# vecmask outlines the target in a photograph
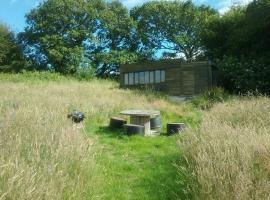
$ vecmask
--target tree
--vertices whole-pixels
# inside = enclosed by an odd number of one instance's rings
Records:
[[[110,65],[115,70],[119,64],[129,62],[134,60],[133,43],[132,32],[135,28],[135,22],[129,16],[128,10],[119,1],[106,2],[103,0],[47,0],[31,11],[27,16],[27,26],[24,32],[20,34],[21,41],[25,48],[25,53],[34,60],[37,65],[37,69],[52,70],[66,74],[74,74],[81,66],[94,66],[97,68],[103,68],[102,73],[110,69]],[[109,54],[115,55],[119,52],[117,56],[121,62],[113,63],[115,59]],[[87,65],[83,63],[86,59],[88,61]],[[105,57],[108,59],[100,59]]]
[[[257,90],[262,93],[270,94],[269,86],[270,87],[270,38],[270,0],[255,0],[243,8],[240,6],[231,8],[231,10],[222,16],[212,18],[207,25],[202,38],[203,43],[206,49],[206,53],[214,61],[221,71],[223,86],[232,91],[241,92],[246,92],[250,90]]]
[[[195,6],[191,1],[154,1],[152,2],[148,2],[131,10],[131,15],[138,24],[138,34],[144,51],[149,51],[153,50],[155,52],[161,50],[160,49],[178,54],[184,55],[185,59],[189,60],[193,60],[205,53],[201,43],[200,34],[206,21],[208,20],[209,16],[216,14],[216,11],[205,6],[199,7]]]
[[[90,58],[93,60],[98,68],[97,73],[100,76],[115,76],[118,72],[119,65],[128,63],[135,62],[140,58],[139,54],[136,52],[137,42],[135,37],[136,23],[129,15],[128,9],[124,5],[118,1],[113,1],[106,3],[106,8],[101,14],[99,19],[100,25],[99,29],[97,32],[96,41],[98,41],[97,46],[97,50],[89,54],[93,57]]]
[[[27,26],[24,32],[19,35],[23,44],[24,44],[26,53],[31,56],[37,65],[44,69],[52,69],[60,73],[69,74],[75,73],[84,54],[83,42],[90,40],[94,37],[93,35],[97,30],[99,25],[98,18],[98,12],[103,9],[104,5],[103,1],[95,0],[47,0],[40,4],[37,8],[32,10],[26,17]]]
[[[258,55],[261,55],[269,52],[270,46],[270,0],[255,0],[249,4],[245,7],[234,7],[228,12],[223,16],[216,17],[211,19],[207,25],[203,35],[203,43],[207,50],[207,53],[213,58],[217,58],[221,59],[224,55],[229,56],[241,57],[242,56],[253,56],[254,58]]]
[[[4,25],[0,23],[0,72],[18,72],[26,68],[27,64],[23,57],[22,52],[20,47],[17,43],[13,33]]]
[[[213,59],[221,58],[225,55],[239,53],[232,49],[237,49],[236,47],[239,41],[233,41],[236,39],[233,35],[233,31],[238,36],[243,34],[239,30],[243,23],[243,19],[244,13],[242,7],[238,7],[232,9],[223,16],[218,15],[211,17],[201,35],[202,39],[202,42],[205,47],[207,51],[206,52],[207,56]],[[242,40],[245,36],[237,38]]]

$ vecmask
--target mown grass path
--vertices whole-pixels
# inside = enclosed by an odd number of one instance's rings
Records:
[[[101,146],[100,155],[98,159],[99,170],[101,178],[99,181],[101,181],[99,194],[103,195],[96,198],[107,199],[179,199],[184,194],[181,194],[181,187],[178,183],[179,176],[177,174],[176,164],[179,164],[180,160],[180,150],[176,143],[178,135],[170,137],[164,136],[153,137],[131,136],[133,137],[124,136],[121,130],[111,130],[106,127],[94,128],[88,125],[86,130],[92,135],[97,135]]]

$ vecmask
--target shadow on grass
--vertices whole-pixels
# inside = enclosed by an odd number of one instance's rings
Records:
[[[144,137],[145,136],[137,135],[133,135],[129,136],[125,134],[123,129],[119,129],[111,128],[108,126],[101,126],[97,128],[94,132],[96,134],[101,135],[105,136],[104,135],[111,138],[118,138],[120,139],[126,137],[132,138],[130,137],[138,136],[136,137],[141,136],[143,139]],[[160,135],[154,136],[152,137],[171,137],[174,135],[167,135],[166,130],[162,131],[161,131]],[[149,138],[148,136],[147,138]]]
[[[102,135],[100,136],[105,136],[111,138],[123,139],[123,137],[127,137],[128,136],[124,135],[124,133],[123,129],[113,129],[107,126],[100,126],[102,127],[98,127],[95,132],[95,134]]]

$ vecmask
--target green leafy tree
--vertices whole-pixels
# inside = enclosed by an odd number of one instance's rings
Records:
[[[102,73],[108,70],[112,65],[112,68],[120,64],[128,62],[134,58],[133,52],[134,46],[133,32],[135,28],[135,23],[130,17],[127,9],[119,1],[106,2],[102,0],[47,0],[31,11],[27,16],[27,26],[24,32],[20,34],[21,41],[25,48],[25,53],[31,57],[37,65],[37,69],[43,69],[47,70],[51,69],[64,74],[74,74],[78,70],[82,70],[82,65],[87,66],[94,66],[99,69],[104,68],[100,70]],[[121,63],[112,63],[116,60],[110,54],[116,56]],[[85,60],[89,61],[88,65],[83,65]],[[100,59],[102,57],[107,59]]]
[[[135,62],[140,59],[139,55],[136,51],[137,46],[137,42],[135,33],[136,29],[136,22],[129,16],[129,12],[127,8],[123,6],[121,2],[117,1],[113,1],[106,4],[106,8],[101,14],[99,19],[100,25],[99,29],[96,36],[98,44],[97,45],[97,51],[92,52],[92,59],[95,63],[98,69],[96,73],[100,76],[107,76],[116,75],[120,64],[124,64],[128,63]]]
[[[203,44],[202,46],[200,35],[205,23],[211,15],[216,14],[216,11],[205,6],[199,7],[195,6],[191,1],[155,1],[151,2],[148,2],[131,10],[131,15],[138,24],[138,33],[140,41],[145,51],[149,51],[154,50],[154,52],[162,49],[171,52],[184,55],[185,59],[189,60],[193,60],[200,56],[204,53]]]
[[[270,94],[270,67],[269,63],[270,51],[270,0],[254,0],[251,3],[244,7],[234,7],[228,12],[225,15],[213,18],[209,22],[201,37],[208,56],[212,58],[221,71],[221,78],[223,86],[232,91],[240,92],[244,92],[257,90],[262,93]]]
[[[25,47],[26,53],[33,56],[34,62],[46,69],[52,69],[60,73],[69,74],[75,73],[77,68],[79,65],[84,53],[83,44],[84,41],[92,39],[95,32],[98,28],[98,12],[103,9],[104,5],[103,1],[95,0],[88,1],[82,0],[47,0],[40,4],[37,8],[32,10],[26,17],[27,21],[27,26],[24,32],[20,34],[21,40]]]
[[[206,27],[202,33],[202,39],[203,43],[207,50],[207,55],[211,58],[221,58],[225,55],[238,55],[243,53],[241,50],[239,53],[240,47],[240,43],[244,44],[247,39],[246,31],[242,32],[243,23],[245,23],[244,19],[245,15],[245,10],[241,7],[234,7],[228,12],[223,16],[215,16],[210,19]]]
[[[203,42],[207,50],[208,54],[212,57],[221,59],[224,55],[229,56],[241,57],[242,56],[250,56],[255,57],[269,52],[270,46],[270,0],[255,0],[246,7],[235,7],[233,8],[223,16],[216,17],[211,19],[205,29],[203,36]]]
[[[0,72],[19,72],[24,69],[28,67],[27,63],[24,59],[20,46],[17,43],[15,38],[13,34],[4,24],[0,24]]]

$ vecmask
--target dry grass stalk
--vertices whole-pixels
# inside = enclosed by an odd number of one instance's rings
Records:
[[[202,125],[197,132],[189,132],[181,142],[185,156],[189,162],[189,172],[196,176],[193,188],[200,188],[192,192],[197,199],[270,199],[270,155],[270,102],[269,98],[262,97],[260,98],[254,98],[246,100],[237,100],[224,104],[217,104],[204,118]]]
[[[115,82],[94,80],[90,82],[66,81],[53,82],[47,81],[12,82],[8,80],[4,81],[2,79],[0,86],[0,200],[5,199],[88,199],[94,198],[99,199],[102,195],[94,193],[100,185],[95,158],[97,151],[97,141],[92,137],[86,136],[82,130],[75,128],[67,117],[67,113],[75,108],[83,111],[86,115],[90,124],[95,122],[97,126],[103,126],[107,124],[110,116],[125,109],[132,108],[134,109],[139,108],[158,109],[162,111],[171,112],[175,113],[180,116],[188,115],[189,111],[183,106],[178,106],[160,98],[153,98],[127,90],[118,90],[118,86]]]

